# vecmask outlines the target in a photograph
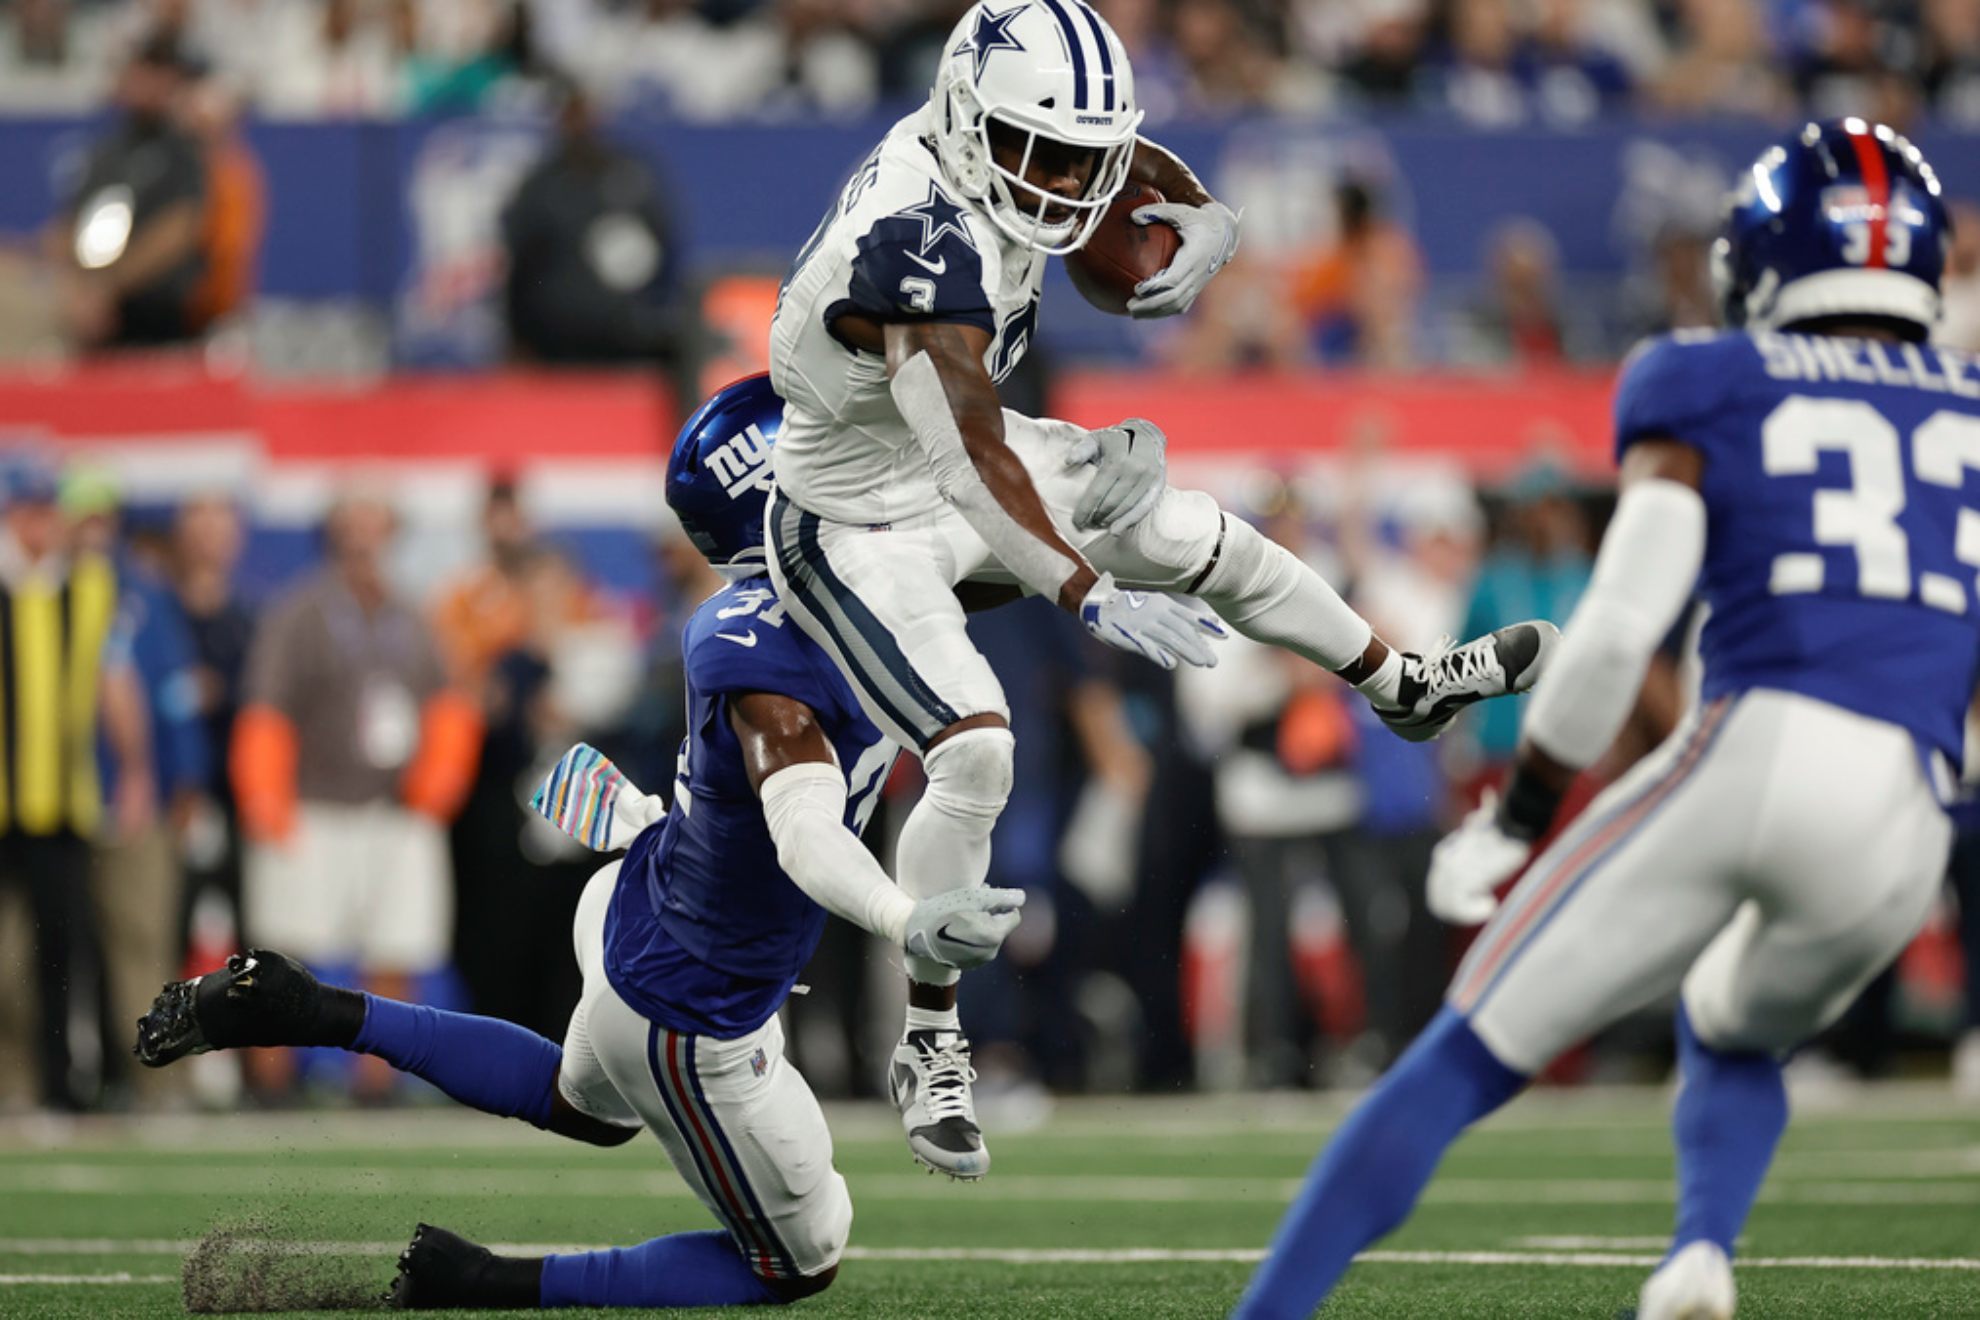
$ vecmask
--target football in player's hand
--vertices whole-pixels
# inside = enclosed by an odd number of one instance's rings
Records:
[[[1136,223],[1131,216],[1141,207],[1166,201],[1162,193],[1151,186],[1130,181],[1117,194],[1085,245],[1065,257],[1065,267],[1074,285],[1091,305],[1111,314],[1124,315],[1138,284],[1167,268],[1181,245],[1175,228],[1160,221],[1144,225]]]

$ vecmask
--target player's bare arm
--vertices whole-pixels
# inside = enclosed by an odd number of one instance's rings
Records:
[[[781,867],[798,887],[829,911],[914,953],[961,969],[990,961],[1018,922],[1025,895],[1018,890],[978,889],[956,891],[917,902],[897,887],[845,823],[846,780],[816,715],[807,704],[779,693],[746,693],[726,702],[729,720],[741,746],[747,778],[760,798]]]
[[[1215,200],[1184,161],[1171,151],[1145,137],[1139,137],[1136,141],[1129,171],[1129,180],[1156,188],[1172,202],[1191,207],[1210,206]]]

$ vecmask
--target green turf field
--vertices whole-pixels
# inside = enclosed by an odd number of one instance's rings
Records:
[[[480,1116],[440,1111],[101,1122],[63,1128],[32,1120],[0,1125],[0,1316],[180,1315],[181,1267],[190,1245],[218,1223],[243,1224],[267,1302],[312,1292],[354,1305],[381,1288],[410,1227],[422,1217],[485,1241],[518,1244],[616,1245],[708,1223],[647,1140],[611,1152],[583,1148]],[[997,1171],[974,1187],[922,1176],[878,1110],[835,1111],[837,1158],[858,1207],[852,1248],[835,1288],[802,1306],[804,1314],[888,1317],[1219,1316],[1230,1306],[1338,1107],[1320,1099],[1221,1097],[1178,1102],[1067,1102],[1045,1129],[1022,1136],[991,1131]],[[1352,1274],[1328,1316],[1614,1316],[1626,1312],[1670,1222],[1670,1170],[1661,1093],[1532,1096],[1458,1146],[1413,1221]],[[1876,1091],[1803,1107],[1750,1226],[1739,1274],[1744,1316],[1845,1317],[1980,1316],[1980,1113],[1926,1088]]]

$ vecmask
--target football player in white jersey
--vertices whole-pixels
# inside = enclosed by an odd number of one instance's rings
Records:
[[[1141,318],[1182,313],[1238,247],[1238,221],[1173,154],[1140,137],[1131,65],[1118,38],[1082,0],[984,0],[966,12],[948,41],[928,105],[900,121],[854,172],[791,267],[771,329],[771,378],[786,403],[768,522],[769,571],[793,618],[835,658],[878,727],[922,757],[929,785],[899,838],[898,882],[917,897],[984,883],[991,830],[1010,789],[1013,742],[1001,686],[966,635],[959,585],[1002,582],[1054,599],[1104,642],[1163,664],[1212,665],[1221,620],[1253,638],[1286,647],[1353,682],[1404,737],[1431,738],[1468,702],[1531,687],[1555,636],[1551,626],[1522,624],[1426,659],[1391,650],[1315,573],[1204,495],[1167,487],[1161,431],[1138,419],[1097,432],[1005,414],[994,387],[1023,354],[1034,330],[1046,257],[1079,249],[1127,180],[1151,184],[1169,200],[1137,210],[1135,222],[1171,224],[1182,240],[1171,266],[1142,284],[1127,309]],[[980,1178],[990,1163],[971,1107],[969,1053],[955,1014],[956,969],[909,956],[908,1022],[888,1079],[916,1159],[956,1178]]]

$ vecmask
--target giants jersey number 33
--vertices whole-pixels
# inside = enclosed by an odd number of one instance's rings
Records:
[[[1698,590],[1712,611],[1701,640],[1705,699],[1757,687],[1788,689],[1909,729],[1922,747],[1959,761],[1965,712],[1980,673],[1980,370],[1970,354],[1930,346],[1818,335],[1757,332],[1682,336],[1652,341],[1627,364],[1616,401],[1618,447],[1657,437],[1675,439],[1702,452],[1709,538]]]

